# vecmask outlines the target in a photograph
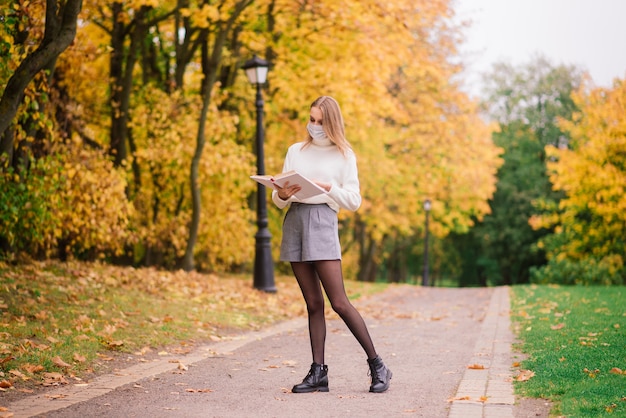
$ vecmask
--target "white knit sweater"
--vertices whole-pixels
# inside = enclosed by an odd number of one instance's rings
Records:
[[[276,206],[282,209],[292,202],[315,204],[325,203],[336,212],[341,208],[352,211],[358,210],[362,201],[360,192],[357,167],[355,154],[350,150],[345,157],[328,138],[323,140],[315,140],[308,146],[303,149],[304,142],[295,143],[288,148],[283,167],[283,172],[295,170],[309,179],[333,184],[330,191],[324,194],[301,200],[295,197],[291,197],[287,200],[282,200],[275,189],[272,193],[272,199]]]

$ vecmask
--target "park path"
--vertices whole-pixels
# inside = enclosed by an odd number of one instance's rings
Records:
[[[326,360],[329,365],[330,393],[292,394],[290,386],[301,381],[311,365],[306,319],[299,318],[199,348],[187,355],[168,355],[96,378],[82,385],[70,385],[17,401],[7,406],[14,417],[241,417],[368,417],[373,415],[457,418],[517,418],[512,386],[512,334],[510,329],[508,288],[427,288],[408,286],[391,286],[385,292],[354,302],[367,322],[378,352],[394,373],[390,389],[382,394],[369,393],[368,367],[362,350],[343,323],[333,315],[328,324]]]

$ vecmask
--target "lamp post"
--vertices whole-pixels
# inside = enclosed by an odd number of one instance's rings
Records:
[[[276,289],[274,282],[274,273],[270,242],[271,236],[268,227],[267,207],[265,186],[257,184],[257,225],[258,229],[255,235],[254,288],[267,292],[274,293]],[[256,138],[257,170],[257,174],[261,175],[265,175],[264,160],[263,99],[261,92],[261,87],[266,81],[268,69],[268,62],[255,55],[252,59],[247,61],[243,66],[250,83],[256,85],[256,109],[257,115]]]
[[[429,263],[428,252],[429,230],[429,213],[431,209],[431,201],[427,198],[424,202],[423,207],[425,211],[425,226],[424,249],[424,264],[423,271],[422,286],[428,286],[429,280]]]

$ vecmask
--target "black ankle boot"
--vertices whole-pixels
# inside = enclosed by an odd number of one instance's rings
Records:
[[[392,377],[392,373],[390,369],[386,367],[381,358],[378,356],[372,360],[368,359],[369,368],[370,368],[371,381],[370,392],[380,393],[386,391],[388,388]]]
[[[310,370],[307,375],[301,383],[296,385],[292,388],[292,393],[306,393],[319,391],[322,392],[329,392],[328,383],[328,366],[315,363],[312,363]]]

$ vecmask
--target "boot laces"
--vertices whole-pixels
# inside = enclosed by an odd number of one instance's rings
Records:
[[[316,369],[316,365],[312,365],[308,373],[304,379],[303,378],[303,382],[307,382],[309,383],[313,381],[315,376]],[[319,365],[320,370],[320,374],[323,373],[324,369],[324,365]]]
[[[371,377],[372,381],[381,381],[380,377],[379,377],[377,368],[372,365],[371,367],[370,365],[370,369],[368,372],[368,376]]]

